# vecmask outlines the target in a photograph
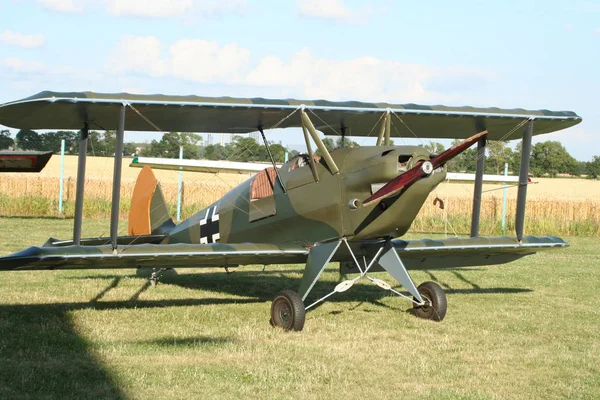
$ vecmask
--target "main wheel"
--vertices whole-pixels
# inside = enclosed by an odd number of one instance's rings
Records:
[[[429,281],[421,284],[418,288],[418,290],[425,303],[424,305],[413,304],[413,308],[416,316],[420,318],[436,321],[442,321],[446,315],[447,307],[447,299],[444,291],[437,283]],[[416,298],[415,301],[419,301]]]
[[[271,312],[271,325],[282,328],[287,331],[301,331],[303,328],[305,320],[305,307],[303,301],[297,293],[291,290],[284,290],[277,295],[272,303]]]

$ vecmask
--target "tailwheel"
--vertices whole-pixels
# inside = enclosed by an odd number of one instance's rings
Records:
[[[287,331],[301,331],[303,328],[305,320],[305,306],[300,296],[295,292],[291,290],[284,290],[277,295],[272,303],[271,312],[271,325],[275,327],[280,327]]]
[[[423,299],[425,303],[424,305],[413,304],[413,309],[416,316],[420,318],[436,321],[442,321],[446,315],[447,307],[447,299],[444,291],[437,283],[429,281],[421,284],[418,288],[419,293]]]

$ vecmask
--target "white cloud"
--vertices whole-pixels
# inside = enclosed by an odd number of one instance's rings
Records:
[[[275,56],[265,56],[247,76],[246,83],[255,86],[276,86],[295,96],[304,96],[312,98],[324,98],[334,100],[354,99],[358,100],[399,102],[453,102],[463,99],[462,90],[464,86],[460,82],[475,79],[479,81],[491,79],[490,75],[480,71],[456,68],[438,68],[368,57],[343,60],[316,58],[306,48],[294,54],[287,63]],[[444,86],[438,82],[449,80],[452,84]]]
[[[105,0],[108,12],[114,15],[121,16],[156,18],[164,18],[180,16],[193,15],[201,17],[208,17],[226,12],[237,12],[245,8],[245,0]]]
[[[43,35],[25,35],[17,32],[13,32],[9,30],[7,30],[0,34],[0,42],[11,45],[28,48],[34,48],[43,46],[45,42],[45,39]]]
[[[350,22],[359,22],[371,13],[371,10],[367,7],[353,10],[345,4],[343,0],[297,0],[296,2],[299,15],[313,17]]]
[[[104,9],[109,13],[116,16],[130,17],[153,18],[185,17],[195,20],[227,13],[239,13],[246,9],[246,0],[93,0],[36,0],[38,4],[49,10],[65,13],[77,13],[91,9]]]
[[[595,30],[595,34],[600,35],[600,28],[598,28]]]
[[[117,73],[125,73],[132,72],[146,74],[153,76],[163,76],[167,71],[166,62],[161,57],[161,43],[156,37],[152,36],[141,37],[125,36],[121,39],[112,55],[109,58],[106,69]]]
[[[220,48],[217,42],[201,40],[181,40],[170,47],[172,74],[176,77],[204,83],[219,81],[225,83],[239,82],[243,77],[243,73],[247,68],[249,61],[250,53],[248,49],[240,48],[236,43],[228,44]]]
[[[78,3],[76,4],[74,0],[38,0],[36,1],[45,8],[49,10],[65,13],[78,13],[82,11],[82,5]]]
[[[105,71],[119,75],[174,78],[182,82],[196,82],[206,84],[238,85],[242,91],[251,89],[264,95],[321,98],[336,100],[352,100],[430,103],[452,103],[473,101],[494,78],[490,73],[467,68],[433,67],[365,56],[352,59],[338,60],[314,57],[307,48],[297,51],[287,61],[273,55],[265,56],[252,66],[250,60],[250,51],[234,43],[222,45],[216,42],[198,39],[183,39],[169,46],[162,44],[155,36],[141,37],[126,36],[122,38],[106,65]]]
[[[118,73],[134,73],[153,76],[170,76],[186,80],[205,83],[216,82],[229,83],[242,81],[249,62],[250,51],[233,43],[221,47],[217,42],[202,40],[183,39],[170,46],[168,54],[161,53],[163,46],[155,36],[143,37],[137,37],[127,36],[122,38],[106,66],[106,70]]]
[[[112,14],[120,16],[157,17],[167,17],[178,16],[190,11],[193,6],[193,0],[107,0],[107,5],[108,11]]]
[[[7,70],[11,72],[20,73],[37,73],[47,71],[47,69],[44,65],[39,62],[35,61],[30,61],[15,57],[8,57],[0,59],[0,70]]]

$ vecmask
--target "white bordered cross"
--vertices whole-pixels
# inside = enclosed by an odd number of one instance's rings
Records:
[[[220,238],[219,229],[219,223],[218,204],[217,204],[208,208],[204,216],[200,221],[200,244],[214,243],[218,242]]]

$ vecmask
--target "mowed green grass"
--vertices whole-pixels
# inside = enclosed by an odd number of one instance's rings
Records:
[[[417,319],[409,313],[409,303],[364,282],[308,313],[304,332],[291,333],[271,328],[268,322],[271,300],[279,290],[298,287],[303,266],[254,266],[239,268],[229,275],[219,269],[179,270],[179,276],[169,278],[154,288],[130,270],[14,272],[0,272],[0,398],[127,398],[136,399],[233,398],[260,399],[315,398],[378,399],[382,398],[501,399],[600,398],[600,251],[598,239],[572,237],[569,249],[537,254],[506,266],[413,272],[416,282],[435,280],[447,290],[449,309],[445,321],[438,323]],[[49,236],[71,238],[72,220],[1,218],[0,255],[43,243]],[[328,293],[340,278],[333,263],[316,287],[316,295]],[[107,221],[85,221],[85,234],[91,236],[108,232]],[[377,276],[392,282],[384,273]]]

